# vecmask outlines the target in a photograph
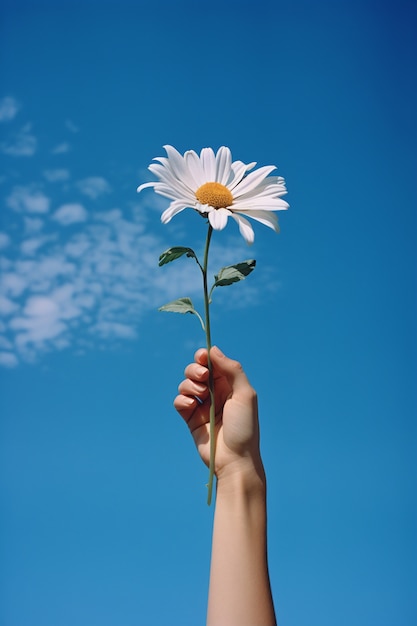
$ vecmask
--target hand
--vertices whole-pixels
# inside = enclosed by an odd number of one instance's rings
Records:
[[[217,347],[212,347],[210,354],[213,370],[215,390],[216,434],[215,471],[218,481],[225,475],[248,468],[253,472],[254,466],[260,473],[262,466],[259,449],[259,437],[257,396],[239,363],[226,357]],[[195,362],[188,365],[185,370],[185,378],[178,387],[179,394],[174,401],[174,405],[189,427],[202,460],[208,465],[210,450],[209,419],[210,401],[208,386],[207,349],[199,349],[195,355]]]

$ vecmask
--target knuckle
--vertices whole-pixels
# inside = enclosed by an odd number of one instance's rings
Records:
[[[235,360],[232,360],[231,364],[231,368],[233,369],[235,373],[243,373],[243,369],[241,363]]]

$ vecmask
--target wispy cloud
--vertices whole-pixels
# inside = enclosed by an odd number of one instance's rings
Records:
[[[128,218],[118,209],[91,214],[87,221],[74,220],[77,213],[79,218],[85,216],[83,205],[69,204],[61,207],[54,214],[36,218],[44,222],[42,229],[48,234],[41,236],[28,235],[22,219],[19,243],[3,237],[5,246],[0,261],[0,316],[3,321],[0,347],[3,355],[0,364],[11,367],[19,362],[35,360],[42,352],[92,344],[96,338],[127,340],[137,337],[141,317],[144,312],[178,296],[182,284],[187,281],[188,292],[192,293],[200,288],[198,273],[191,280],[183,264],[178,264],[177,270],[169,273],[158,271],[157,258],[166,245],[161,239],[148,232],[143,219],[133,214]],[[64,227],[71,223],[71,234]]]
[[[76,203],[72,203],[68,204],[65,204],[58,208],[53,215],[53,219],[58,222],[62,225],[66,226],[72,224],[86,221],[88,216],[87,212],[83,205]]]
[[[89,177],[82,180],[78,181],[77,186],[80,191],[85,195],[93,199],[95,199],[102,195],[110,192],[111,188],[109,184],[105,178],[98,176],[92,176],[94,177]]]
[[[52,154],[64,154],[70,151],[71,148],[69,143],[67,142],[62,142],[58,144],[51,150]]]
[[[5,97],[0,100],[0,122],[8,122],[14,119],[18,112],[20,108],[20,106],[18,102],[15,98],[11,97]]]
[[[0,296],[0,315],[6,316],[11,314],[15,312],[18,308],[18,307],[15,302],[14,302],[8,298],[3,296]],[[4,346],[4,341],[3,343],[3,348]],[[7,342],[10,346],[9,342]]]
[[[9,245],[10,245],[11,240],[9,235],[7,233],[1,232],[0,233],[0,250],[5,248]]]
[[[0,351],[0,366],[11,368],[16,367],[19,363],[19,361],[15,354],[11,352],[6,352]]]
[[[48,182],[61,182],[69,180],[70,177],[70,173],[68,169],[60,168],[50,169],[43,171],[43,175]]]
[[[43,246],[50,241],[55,239],[55,235],[44,235],[46,236],[36,237],[26,239],[21,243],[20,247],[21,253],[25,256],[32,256],[36,254],[40,249]]]
[[[35,136],[32,132],[32,128],[31,124],[27,124],[14,134],[7,140],[0,144],[0,149],[4,154],[15,157],[30,157],[35,154],[37,147],[37,140]]]
[[[36,185],[30,184],[31,185],[15,186],[7,197],[6,200],[6,205],[14,210],[18,212],[41,213],[47,213],[49,210],[50,200],[40,188]]]
[[[78,127],[72,120],[68,119],[65,121],[65,125],[68,130],[72,133],[77,133],[79,132],[79,128]]]
[[[38,233],[42,230],[44,226],[44,222],[42,218],[24,216],[23,220],[24,230],[24,234],[29,235],[33,234]]]

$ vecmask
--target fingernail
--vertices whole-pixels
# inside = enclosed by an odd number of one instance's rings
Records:
[[[223,357],[225,356],[223,352],[216,346],[214,346],[213,349],[217,354],[219,356]]]

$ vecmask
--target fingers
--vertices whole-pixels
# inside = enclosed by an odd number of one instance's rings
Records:
[[[195,430],[208,423],[207,415],[207,411],[202,411],[201,407],[202,407],[196,398],[179,394],[174,401],[174,406],[186,423],[192,435]]]
[[[207,366],[207,361],[208,363],[207,356],[207,349],[203,348],[201,348],[196,351],[194,356],[195,362],[201,364],[199,365]]]
[[[179,394],[174,400],[174,407],[188,425],[199,404],[196,398]]]
[[[174,401],[174,407],[187,423],[192,433],[197,428],[208,422],[208,413],[204,404],[209,396],[209,391],[207,386],[208,376],[208,368],[195,362],[188,365],[185,370],[185,378],[178,387],[179,393]],[[204,363],[204,351],[207,358],[207,352],[202,349],[198,359]]]
[[[201,403],[205,400],[208,394],[208,389],[207,385],[201,382],[196,381],[189,378],[187,378],[183,381],[182,381],[178,387],[179,394],[184,396],[191,397],[197,397]]]
[[[225,378],[230,386],[231,390],[235,392],[241,392],[248,390],[253,391],[240,363],[227,357],[216,346],[211,349],[210,354],[212,364],[214,372],[214,379]],[[180,394],[191,396],[197,396],[204,401],[206,397],[209,374],[207,366],[207,349],[201,348],[195,354],[195,361],[187,366],[185,370],[186,379],[179,385],[179,390]]]
[[[211,348],[210,355],[214,371],[214,379],[222,377],[220,376],[225,376],[234,389],[241,386],[248,386],[249,382],[240,363],[239,362],[229,358],[216,346]],[[207,350],[201,347],[195,354],[195,363],[207,368]],[[196,370],[190,365],[191,369],[186,368],[185,372],[186,376],[189,372],[192,376],[196,374]],[[201,371],[196,375],[203,376],[204,381],[208,379],[208,369],[205,375]]]
[[[209,422],[209,413],[206,402],[202,403],[195,397],[188,396],[180,394],[174,399],[174,406],[189,427],[191,434],[202,426],[207,426]]]
[[[174,401],[174,406],[192,430],[208,422],[207,401],[209,397],[208,383],[209,373],[207,366],[207,360],[208,354],[206,349],[201,348],[195,354],[195,361],[187,366],[185,370],[185,378],[178,387],[179,394]],[[213,347],[210,352],[216,384],[220,384],[220,402],[224,402],[230,391],[236,399],[240,398],[243,402],[254,399],[256,395],[245,374],[240,363],[225,356],[217,347]]]
[[[208,379],[208,369],[206,365],[202,365],[196,362],[190,364],[186,367],[184,372],[187,379],[194,381],[197,383],[206,383]]]

